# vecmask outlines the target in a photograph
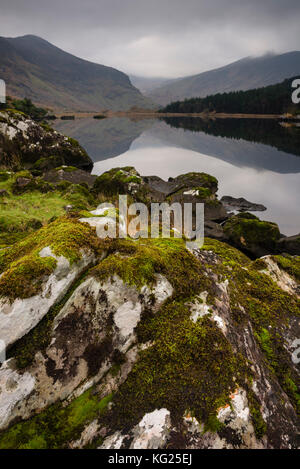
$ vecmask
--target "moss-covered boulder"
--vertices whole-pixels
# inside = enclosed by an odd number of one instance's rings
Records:
[[[227,221],[224,227],[224,231],[231,243],[243,251],[255,257],[260,257],[268,254],[277,252],[277,243],[280,238],[280,232],[277,224],[270,222],[261,220],[254,215],[247,212],[232,217]]]
[[[0,448],[73,448],[77,447],[126,448],[297,448],[298,373],[295,358],[299,328],[300,302],[296,292],[286,289],[290,281],[296,282],[296,275],[274,257],[280,277],[272,277],[264,259],[253,262],[238,250],[223,243],[206,238],[204,248],[189,252],[181,239],[144,239],[137,241],[125,239],[105,241],[106,257],[100,260],[69,288],[66,294],[35,327],[9,350],[8,359],[0,369],[0,407],[1,417]],[[34,247],[30,238],[28,253],[38,264],[41,251],[49,245],[56,256],[79,256],[78,249],[83,242],[82,235],[91,242],[90,248],[94,250],[93,228],[74,220],[70,234],[50,242],[59,226],[59,221],[49,226],[51,240],[42,229]],[[21,243],[16,250],[5,253],[2,270],[6,276],[22,272],[23,283],[30,285],[30,271],[26,271],[27,245]],[[75,247],[65,245],[68,239],[76,243]],[[56,268],[51,265],[43,265],[41,270]],[[1,386],[7,382],[15,382],[13,387]],[[48,261],[58,261],[49,256]]]
[[[99,246],[99,241],[94,231],[88,225],[80,223],[75,219],[64,217],[44,227],[39,231],[30,235],[23,241],[16,244],[11,248],[0,251],[0,310],[1,338],[8,347],[30,331],[48,313],[49,309],[65,295],[72,284],[87,267],[95,263]],[[100,249],[100,258],[103,253]]]
[[[0,112],[0,148],[1,154],[0,169],[18,169],[29,168],[42,169],[44,168],[49,169],[50,166],[55,167],[61,164],[71,165],[88,170],[92,169],[93,163],[85,151],[76,140],[66,137],[46,125],[41,125],[25,115],[16,111],[7,110]]]
[[[125,167],[121,168],[115,168],[108,171],[97,177],[95,181],[93,189],[95,193],[99,193],[103,194],[107,196],[114,196],[120,194],[128,194],[137,190],[142,182],[142,179],[138,172],[132,167]]]
[[[205,173],[188,173],[165,181],[156,176],[142,176],[132,167],[125,167],[123,168],[115,168],[104,173],[96,179],[93,190],[97,194],[102,194],[109,197],[126,194],[130,195],[135,201],[144,203],[148,205],[152,203],[161,203],[166,202],[170,204],[177,203],[183,204],[186,203],[205,203],[205,220],[221,221],[227,218],[227,213],[224,207],[217,198],[216,194],[218,187],[218,182],[216,178]]]

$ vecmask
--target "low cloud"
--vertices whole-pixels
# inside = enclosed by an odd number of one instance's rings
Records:
[[[274,0],[253,0],[249,2],[237,0],[168,0],[88,0],[84,2],[77,0],[53,1],[35,0],[1,0],[1,11],[0,26],[2,35],[13,37],[25,34],[35,34],[76,55],[90,60],[117,68],[129,73],[146,76],[178,77],[196,73],[220,66],[249,55],[259,55],[268,51],[283,52],[297,49],[299,44],[300,5],[298,0],[288,0],[281,2]]]

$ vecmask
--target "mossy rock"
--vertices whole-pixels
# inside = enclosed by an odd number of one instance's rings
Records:
[[[286,254],[285,256],[281,255],[273,256],[273,258],[280,268],[287,272],[290,275],[297,281],[300,282],[300,256],[293,256]]]
[[[56,260],[51,257],[40,257],[39,252],[45,247],[49,246],[54,254],[58,256],[62,255],[72,263],[77,261],[82,257],[81,248],[88,248],[93,251],[98,250],[101,243],[95,232],[89,225],[81,223],[75,219],[66,217],[61,217],[38,231],[30,235],[24,240],[16,244],[8,250],[0,251],[0,273],[4,274],[0,277],[0,297],[10,298],[12,300],[19,298],[27,298],[37,294],[40,290],[44,280],[56,267]]]
[[[7,181],[10,177],[10,172],[4,171],[0,171],[0,182],[2,182]]]
[[[59,155],[54,155],[56,156],[43,157],[38,160],[34,163],[33,168],[34,170],[38,170],[44,172],[44,171],[48,171],[57,167],[61,165],[63,165],[64,161],[63,157]]]
[[[195,188],[200,187],[209,189],[211,193],[216,193],[218,189],[218,181],[215,177],[210,175],[206,173],[191,172],[179,176],[173,180],[170,177],[169,182],[177,181],[175,183],[181,184],[188,188]]]
[[[137,171],[132,167],[125,167],[123,168],[115,168],[100,175],[95,181],[93,189],[95,193],[101,193],[108,196],[112,196],[118,194],[124,194],[128,193],[128,188],[129,184],[142,184],[142,179]]]
[[[144,239],[136,241],[128,239],[107,240],[108,256],[85,275],[98,278],[101,284],[117,275],[128,285],[137,287],[141,292],[145,285],[154,286],[158,274],[164,275],[173,287],[173,294],[156,311],[147,308],[135,330],[138,343],[142,346],[135,364],[125,380],[121,380],[113,396],[102,394],[103,382],[99,382],[100,396],[94,388],[65,406],[57,403],[27,421],[16,423],[0,435],[0,448],[46,447],[65,448],[69,441],[78,439],[85,424],[96,418],[102,430],[127,432],[140,422],[146,413],[162,408],[170,410],[172,424],[182,432],[182,418],[187,412],[204,425],[204,431],[223,435],[224,427],[217,419],[219,409],[231,404],[230,395],[240,388],[246,391],[256,436],[259,440],[269,431],[261,411],[261,403],[252,390],[256,371],[249,357],[253,351],[266,378],[274,390],[272,407],[276,399],[287,399],[280,389],[283,389],[296,410],[298,404],[297,377],[284,344],[284,333],[291,322],[300,315],[300,300],[280,289],[270,277],[258,270],[263,267],[230,245],[206,238],[203,248],[194,255],[186,249],[184,241],[177,239]],[[67,219],[51,223],[51,234],[44,228],[37,233],[43,233],[43,237],[31,238],[30,246],[19,242],[17,252],[13,249],[2,255],[4,264],[9,265],[40,247],[42,242],[50,244],[57,253],[71,250],[71,258],[88,238],[94,247],[93,231],[84,223],[82,232],[76,220],[70,222],[75,224],[70,228]],[[37,350],[44,350],[48,343],[53,320],[60,310],[61,305],[34,330],[11,353],[26,367]],[[202,292],[206,292],[206,303],[211,307],[205,316],[192,321],[190,305]],[[217,309],[228,308],[228,328],[232,328],[225,335],[212,317]],[[124,357],[118,356],[109,372],[114,378],[118,373]],[[242,344],[249,331],[253,331],[250,340],[252,350],[244,350]],[[226,289],[229,303],[218,305]],[[75,243],[74,247],[65,244],[70,237]],[[107,408],[108,401],[112,401],[112,406]],[[108,398],[103,406],[103,397]],[[102,414],[102,405],[106,410]]]
[[[266,221],[263,221],[251,214],[245,213],[231,217],[224,226],[224,231],[230,241],[237,247],[255,257],[260,257],[267,254],[276,253],[277,247],[277,243],[280,238],[280,232],[277,224]]]
[[[24,194],[22,193],[28,192],[37,191],[41,193],[45,193],[53,191],[54,189],[53,185],[45,181],[40,177],[33,178],[31,174],[30,177],[21,177],[16,174],[15,181],[12,186],[12,192],[17,195]]]

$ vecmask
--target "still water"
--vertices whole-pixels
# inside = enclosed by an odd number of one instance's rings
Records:
[[[56,121],[55,128],[59,131],[78,140],[94,161],[93,173],[98,175],[114,167],[133,166],[143,175],[156,175],[166,179],[191,171],[205,172],[215,176],[219,181],[219,197],[226,195],[237,197],[243,197],[252,202],[261,203],[267,207],[267,211],[258,214],[260,218],[278,223],[282,233],[292,235],[300,232],[300,127],[284,126],[274,120],[222,119],[206,121],[197,118],[168,118],[160,120],[132,120],[125,118],[112,118],[99,121],[89,118],[72,121]]]

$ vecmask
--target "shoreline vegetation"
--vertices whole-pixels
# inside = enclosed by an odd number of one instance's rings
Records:
[[[103,112],[99,111],[99,113],[108,118],[113,117],[141,118],[145,119],[149,118],[149,119],[165,117],[192,117],[206,119],[224,119],[228,118],[247,119],[269,119],[299,121],[300,117],[280,114],[256,114],[234,113],[223,113],[209,112],[195,113],[165,112],[142,110],[137,111],[107,111]],[[89,112],[79,112],[68,111],[64,112],[56,112],[55,116],[59,119],[64,116],[75,116],[75,118],[91,118],[95,116],[95,113]]]

